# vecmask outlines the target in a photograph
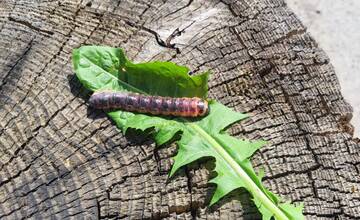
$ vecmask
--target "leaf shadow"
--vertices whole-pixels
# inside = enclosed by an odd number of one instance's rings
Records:
[[[249,220],[261,220],[262,217],[254,203],[251,198],[252,198],[249,192],[248,192],[243,188],[239,188],[234,190],[226,195],[216,203],[211,206],[209,206],[211,199],[215,192],[216,185],[208,182],[207,186],[206,195],[202,205],[200,203],[198,208],[205,208],[206,213],[213,213],[219,210],[226,208],[226,206],[230,204],[234,204],[233,201],[238,202],[239,208],[239,212],[241,209],[243,213],[242,215],[242,219]],[[215,165],[215,160],[210,157],[205,157],[191,163],[187,165],[186,169],[193,171],[199,170],[199,168],[205,168],[209,173],[208,181],[216,176],[218,174],[214,171]],[[198,202],[202,203],[201,201],[197,201]]]
[[[84,87],[82,85],[78,78],[77,78],[75,74],[71,75],[68,75],[67,77],[70,88],[71,93],[78,98],[79,98],[84,102],[87,107],[87,117],[93,119],[98,119],[108,117],[105,113],[104,111],[97,109],[93,108],[87,104],[87,102],[91,94],[91,91],[88,90]],[[111,123],[114,124],[112,121],[111,119]]]
[[[239,207],[243,212],[243,216],[241,217],[245,220],[259,220],[263,219],[257,208],[251,199],[251,195],[244,189],[243,188],[241,189],[236,189],[231,192],[212,206],[207,208],[210,212],[212,212],[219,209],[227,204],[229,204],[233,202],[231,201],[236,201],[240,203],[240,207]],[[207,195],[207,204],[209,204],[211,197],[215,191],[214,187],[213,190],[208,190]]]

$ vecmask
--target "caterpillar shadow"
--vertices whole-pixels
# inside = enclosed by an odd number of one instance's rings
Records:
[[[87,107],[86,113],[88,118],[95,120],[99,119],[106,118],[110,121],[113,126],[116,126],[115,122],[107,115],[105,111],[91,107],[88,103],[88,101],[92,93],[92,92],[83,87],[81,83],[78,79],[75,74],[74,74],[67,77],[71,92],[75,97],[80,98]],[[153,132],[152,129],[148,129],[144,131],[140,131],[135,129],[129,129],[126,133],[126,138],[129,143],[129,144],[136,145],[142,144],[151,140],[151,136]]]

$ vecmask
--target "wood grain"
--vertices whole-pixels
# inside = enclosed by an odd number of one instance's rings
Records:
[[[351,116],[352,110],[342,97],[336,76],[328,58],[307,32],[305,28],[282,0],[201,1],[197,0],[182,1],[144,0],[25,1],[5,0],[0,3],[0,219],[40,218],[77,219],[121,218],[128,219],[256,219],[261,218],[244,191],[237,190],[213,208],[206,208],[214,188],[208,185],[210,161],[193,164],[168,181],[167,175],[172,163],[171,157],[176,153],[176,146],[172,145],[167,148],[155,149],[154,143],[147,141],[134,144],[121,134],[102,111],[88,108],[86,101],[90,97],[74,76],[71,61],[72,49],[87,44],[98,44],[124,48],[130,59],[139,62],[154,60],[167,60],[188,66],[196,73],[205,70],[211,70],[210,96],[238,111],[249,112],[252,116],[248,121],[230,128],[232,135],[254,139],[264,138],[270,142],[254,156],[253,163],[256,169],[265,168],[265,186],[292,202],[304,202],[307,219],[360,219],[360,143],[352,137]]]

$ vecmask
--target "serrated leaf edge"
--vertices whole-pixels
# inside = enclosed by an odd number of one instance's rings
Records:
[[[258,198],[266,208],[272,212],[277,219],[282,220],[287,220],[289,219],[283,211],[271,201],[268,197],[255,183],[247,174],[241,167],[218,142],[205,131],[200,127],[194,124],[187,124],[198,132],[202,137],[212,144],[213,148],[217,151],[218,154],[222,156],[225,161],[231,166],[239,177],[245,182],[246,188],[253,196]]]

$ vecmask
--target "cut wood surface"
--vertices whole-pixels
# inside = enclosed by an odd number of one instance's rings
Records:
[[[141,62],[153,60],[171,61],[190,67],[195,74],[200,71],[211,70],[209,96],[238,111],[251,113],[251,118],[230,128],[230,132],[239,138],[264,139],[270,142],[257,152],[252,161],[256,169],[265,169],[264,184],[272,191],[292,202],[304,202],[307,219],[360,219],[360,143],[352,137],[351,108],[342,97],[337,78],[328,58],[311,37],[299,20],[287,7],[283,0],[254,0],[224,1],[208,0],[171,1],[159,0],[31,1],[2,0],[0,4],[0,219],[41,218],[78,218],[171,219],[260,219],[259,214],[245,191],[237,190],[212,208],[207,207],[214,188],[207,183],[213,163],[208,160],[187,167],[172,179],[167,178],[176,150],[176,145],[155,149],[154,143],[148,140],[135,144],[121,134],[103,112],[87,107],[88,92],[81,86],[72,69],[71,54],[74,48],[87,44],[105,45],[124,48],[130,60]]]

